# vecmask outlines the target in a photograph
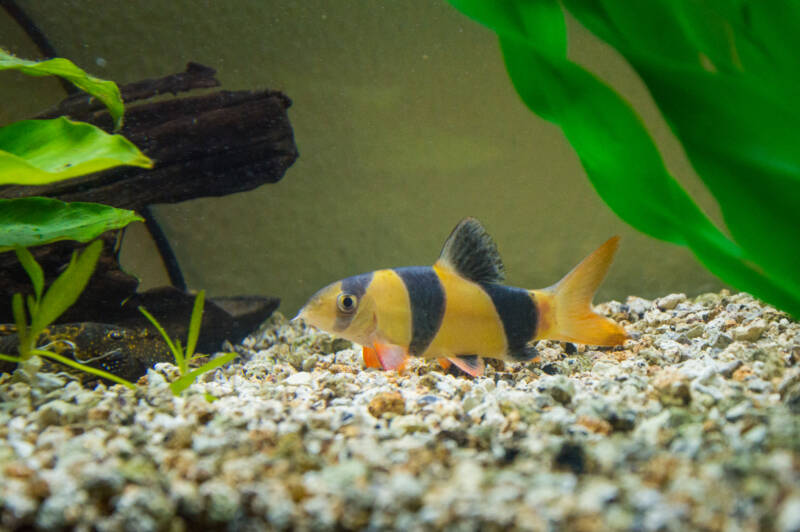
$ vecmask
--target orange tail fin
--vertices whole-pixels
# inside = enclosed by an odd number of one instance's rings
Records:
[[[555,285],[547,289],[551,294],[552,306],[547,338],[563,341],[577,342],[582,344],[610,346],[622,344],[628,336],[623,328],[611,320],[592,311],[591,302],[595,292],[607,273],[619,244],[619,237],[613,237],[586,258]]]

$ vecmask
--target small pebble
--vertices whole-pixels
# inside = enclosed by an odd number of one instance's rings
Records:
[[[369,403],[368,408],[371,415],[375,417],[380,417],[386,413],[391,413],[401,415],[405,413],[405,401],[402,394],[399,392],[385,392],[377,394]]]

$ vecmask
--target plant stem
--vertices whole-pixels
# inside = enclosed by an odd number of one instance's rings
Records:
[[[123,385],[131,389],[135,390],[136,386],[131,382],[108,372],[79,363],[57,354],[42,350],[34,349],[31,354],[47,357],[66,365],[77,369],[87,373],[96,375],[100,377]]]

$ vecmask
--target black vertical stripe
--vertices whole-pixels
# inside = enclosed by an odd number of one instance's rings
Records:
[[[502,321],[508,345],[508,352],[512,357],[523,352],[526,345],[535,335],[538,316],[537,308],[527,290],[501,285],[482,282],[481,287],[490,297]]]
[[[341,292],[353,295],[357,297],[359,304],[373,278],[373,272],[367,273],[347,278],[342,281]],[[341,312],[337,307],[337,316],[334,325],[334,331],[343,331],[349,326],[357,312],[352,312],[348,314]]]
[[[408,291],[411,308],[412,329],[409,350],[410,354],[418,356],[424,353],[440,328],[444,314],[446,297],[442,285],[436,272],[430,267],[409,267],[393,269],[403,281]]]

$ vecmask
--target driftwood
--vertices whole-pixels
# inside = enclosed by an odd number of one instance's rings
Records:
[[[298,155],[286,110],[292,104],[288,97],[277,91],[218,91],[202,95],[131,104],[151,97],[219,86],[213,69],[190,62],[185,72],[158,79],[146,80],[120,87],[126,106],[125,123],[120,132],[156,162],[152,170],[122,167],[47,186],[0,186],[0,198],[45,196],[67,201],[90,201],[139,211],[147,217],[149,205],[179,202],[201,197],[218,196],[244,191],[279,180]],[[98,322],[136,328],[149,327],[136,308],[141,304],[157,317],[171,335],[184,338],[194,296],[169,287],[137,294],[138,280],[121,270],[118,261],[119,231],[103,234],[104,248],[96,270],[80,299],[59,319],[59,323]],[[200,341],[201,346],[209,350],[226,339],[236,342],[267,318],[279,304],[277,298],[245,296],[220,299],[220,305],[208,300]],[[47,118],[63,115],[111,130],[112,119],[101,103],[83,94],[74,94],[36,118]],[[13,252],[0,253],[0,323],[12,321],[10,300],[14,293],[31,293],[30,283]],[[31,250],[44,269],[47,285],[56,278],[74,250],[84,246],[74,242],[58,242]]]
[[[180,202],[201,197],[218,196],[249,190],[264,184],[277,182],[298,156],[286,110],[292,102],[279,91],[220,91],[204,95],[128,106],[121,133],[156,162],[152,170],[122,167],[55,184],[43,186],[11,186],[0,188],[0,198],[16,198],[30,196],[46,196],[68,201],[88,201],[137,210],[152,204]],[[213,69],[190,63],[185,73],[136,83],[122,87],[123,98],[128,102],[160,94],[214,86]],[[39,117],[44,118],[65,114],[74,119],[89,122],[107,130],[112,128],[110,114],[94,100],[83,95],[74,95]]]

